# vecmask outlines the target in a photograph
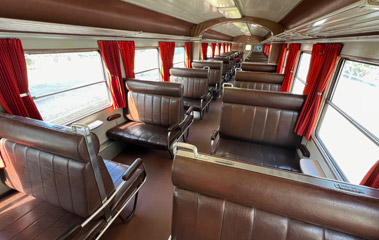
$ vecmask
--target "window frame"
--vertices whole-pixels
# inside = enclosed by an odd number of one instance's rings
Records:
[[[159,75],[159,82],[162,81],[161,67],[160,58],[160,54],[159,47],[137,47],[136,46],[135,51],[139,50],[154,49],[157,51],[157,56],[158,68],[154,68],[145,70],[139,72],[135,72],[134,71],[135,75],[158,69]],[[135,65],[133,66],[136,66],[136,62]],[[136,78],[138,79],[137,76]]]
[[[42,50],[28,49],[24,50],[24,55],[29,54],[29,55],[38,54],[58,54],[71,53],[92,52],[96,52],[99,54],[103,72],[104,81],[100,81],[93,83],[83,85],[64,90],[62,90],[42,95],[38,96],[31,96],[34,101],[42,98],[51,96],[79,89],[91,86],[102,83],[105,83],[109,102],[108,104],[97,108],[82,115],[74,118],[59,125],[68,125],[83,119],[97,113],[107,109],[113,105],[113,101],[110,90],[109,81],[107,74],[106,67],[102,57],[100,49],[94,48],[82,48],[80,49],[52,49]],[[28,84],[30,87],[30,81],[28,77]]]
[[[331,101],[334,95],[344,67],[346,61],[352,61],[367,64],[374,65],[379,67],[379,64],[375,62],[365,61],[359,58],[350,58],[342,55],[337,65],[334,76],[330,84],[330,87],[325,99],[322,103],[323,104],[319,118],[315,129],[312,134],[312,137],[317,147],[326,160],[328,165],[331,169],[333,173],[338,179],[349,183],[348,179],[343,172],[336,161],[328,150],[327,146],[323,142],[319,134],[320,128],[325,117],[326,113],[327,106],[331,107],[334,110],[339,114],[361,133],[371,141],[379,147],[379,139],[362,125],[356,121],[335,104]]]

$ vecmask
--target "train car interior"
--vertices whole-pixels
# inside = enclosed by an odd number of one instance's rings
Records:
[[[45,240],[55,239],[208,240],[236,240],[379,239],[379,0],[159,0],[0,0],[0,240],[32,239]]]

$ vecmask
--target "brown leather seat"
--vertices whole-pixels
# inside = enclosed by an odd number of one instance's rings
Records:
[[[257,72],[241,71],[237,71],[236,74],[234,86],[238,88],[244,88],[257,90],[274,91],[280,91],[282,83],[284,79],[284,75],[275,73]]]
[[[0,233],[1,239],[49,239],[68,238],[89,239],[101,235],[119,214],[123,211],[127,203],[143,184],[146,176],[144,171],[118,163],[105,160],[98,156],[99,146],[99,141],[96,135],[79,133],[67,127],[48,124],[41,121],[20,117],[0,114],[0,149],[6,168],[1,171],[1,178],[4,183],[17,191],[1,199],[0,210]],[[88,144],[85,139],[91,139]]]
[[[213,133],[211,145],[212,154],[223,157],[231,157],[235,159],[262,165],[300,172],[299,159],[296,152],[297,148],[304,150],[301,146],[301,137],[294,133],[294,129],[299,115],[305,100],[305,96],[278,92],[273,92],[234,88],[225,88],[220,125],[218,130]],[[309,155],[304,151],[303,155]]]
[[[284,239],[296,240],[315,239],[345,239],[349,240],[366,239],[379,239],[379,190],[356,185],[258,166],[200,154],[195,157],[193,153],[185,150],[179,150],[174,161],[172,169],[172,180],[174,185],[171,239],[175,240],[200,239],[204,240],[219,239],[233,239],[244,240],[257,239],[261,240]]]
[[[208,107],[212,99],[212,95],[208,92],[209,84],[210,70],[206,69],[199,69],[177,68],[170,68],[170,77],[172,82],[179,83],[183,85],[184,89],[183,98],[185,108],[193,107],[193,109],[200,112],[200,118],[202,119],[204,115],[205,111]]]
[[[228,56],[217,56],[217,55],[212,59],[218,61],[222,61],[223,63],[223,71],[222,73],[224,81],[229,81],[231,77],[230,72],[231,69],[229,67],[230,57]]]
[[[206,61],[193,61],[192,63],[192,67],[196,69],[210,68],[209,69],[209,90],[213,95],[214,97],[218,97],[221,88],[222,82],[222,81],[223,61],[208,60],[204,60]]]
[[[130,121],[109,130],[106,133],[109,138],[122,141],[133,144],[164,150],[168,150],[171,156],[171,150],[172,144],[179,140],[188,130],[194,119],[191,114],[192,108],[184,115],[183,94],[184,90],[181,84],[165,82],[156,82],[133,79],[128,79],[125,84],[128,91],[127,96],[127,106],[124,110],[125,117]]]
[[[275,73],[277,69],[277,65],[275,64],[256,63],[255,63],[243,62],[241,66],[241,69],[244,71],[261,72],[268,72]]]

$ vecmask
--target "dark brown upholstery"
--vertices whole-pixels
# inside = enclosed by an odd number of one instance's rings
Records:
[[[284,75],[282,74],[270,73],[260,72],[238,71],[236,72],[235,83],[235,87],[240,88],[244,88],[257,90],[274,91],[280,91],[282,83],[284,79]]]
[[[213,94],[213,96],[218,96],[222,83],[222,81],[223,61],[207,60],[205,61],[193,61],[192,63],[192,67],[196,69],[202,69],[205,67],[209,67],[209,89]]]
[[[48,124],[41,121],[15,116],[0,114],[0,151],[6,167],[1,174],[2,182],[21,193],[16,195],[29,201],[14,201],[8,200],[8,205],[23,209],[28,209],[34,213],[29,216],[19,216],[20,212],[16,211],[5,211],[0,219],[3,224],[0,228],[0,236],[12,233],[17,227],[18,231],[25,230],[22,236],[31,236],[25,239],[32,239],[33,234],[44,236],[45,232],[50,236],[57,234],[54,239],[64,232],[81,223],[98,209],[102,205],[102,201],[84,136],[73,132],[70,128],[62,126]],[[118,186],[123,182],[122,175],[128,170],[128,166],[103,160],[98,154],[99,148],[99,141],[96,135],[92,134],[93,141],[101,178],[104,185],[106,196],[110,197]],[[115,215],[130,195],[144,181],[144,171],[138,170],[122,187],[110,204],[111,214]],[[86,228],[78,231],[85,235],[92,231],[96,234],[100,233],[101,228],[106,222],[97,218]],[[33,230],[28,230],[31,225]],[[40,239],[50,239],[44,237]]]
[[[295,171],[300,171],[299,160],[296,154],[296,149],[301,143],[301,137],[294,133],[294,129],[299,115],[305,100],[305,96],[285,93],[262,91],[234,88],[225,88],[225,92],[223,98],[223,104],[219,130],[219,141],[212,147],[215,154],[222,157],[231,157],[235,159],[278,168]]]
[[[257,239],[261,240],[282,239],[298,240],[313,239],[344,239],[348,240],[365,239],[379,239],[379,190],[294,173],[247,164],[234,167],[238,162],[227,161],[220,159],[215,164],[214,159],[204,155],[200,157],[206,161],[183,156],[180,150],[175,159],[172,170],[172,180],[175,187],[174,194],[171,240],[204,239],[233,239],[244,240]]]
[[[272,72],[272,73],[276,72],[277,68],[277,65],[275,64],[256,63],[255,63],[242,62],[241,69],[244,71],[261,72]]]
[[[125,117],[131,121],[106,131],[107,136],[112,139],[122,141],[133,144],[165,150],[170,150],[171,146],[192,123],[192,117],[188,115],[185,119],[183,100],[184,89],[182,85],[177,83],[144,81],[135,79],[128,79],[125,84],[128,91],[127,96],[127,107],[124,111]]]
[[[209,85],[208,85],[210,73],[207,69],[199,69],[177,68],[170,68],[170,78],[172,82],[179,83],[183,85],[184,89],[183,98],[185,107],[188,108],[192,106],[196,111],[200,111],[202,119],[205,109],[209,104],[212,99],[212,97],[208,90],[209,90]]]
[[[215,56],[213,59],[217,61],[222,61],[223,63],[223,71],[222,73],[223,75],[227,73],[230,69],[229,67],[230,57],[226,56]]]

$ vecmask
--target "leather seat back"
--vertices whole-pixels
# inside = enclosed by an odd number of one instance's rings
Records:
[[[219,159],[217,163],[210,157],[203,156],[202,160],[196,160],[192,157],[184,157],[180,153],[176,155],[172,169],[172,180],[175,187],[174,192],[172,227],[171,240],[204,239],[236,239],[240,240],[261,239],[289,239],[294,240],[317,239],[344,239],[348,240],[365,239],[378,239],[379,233],[379,190],[335,181],[308,176],[250,164],[236,166],[236,162]],[[186,156],[192,156],[188,151]]]
[[[74,133],[69,128],[61,126],[48,124],[41,121],[16,116],[4,117],[4,114],[0,119],[0,152],[6,164],[4,171],[5,178],[4,182],[10,187],[61,208],[72,213],[85,218],[91,215],[102,204],[84,137],[84,136]],[[111,178],[104,163],[102,158],[98,155],[98,162],[107,195],[110,196],[115,189]],[[96,135],[92,134],[92,139],[94,143],[96,156],[99,150],[99,141]]]
[[[170,68],[170,78],[172,82],[179,83],[183,85],[184,89],[183,97],[187,98],[198,99],[205,98],[208,93],[208,85],[209,73],[207,69],[197,69],[177,68]]]
[[[291,148],[295,148],[301,143],[301,137],[294,133],[294,129],[305,99],[305,95],[296,95],[287,93],[263,91],[235,88],[225,88],[220,125],[220,135],[231,138],[258,143],[269,144]]]
[[[276,72],[277,66],[276,64],[272,64],[256,63],[251,63],[243,62],[241,67],[243,71],[262,72]]]
[[[213,59],[217,61],[222,61],[223,63],[223,70],[222,74],[224,74],[228,72],[229,68],[229,64],[230,58],[227,56],[215,56]]]
[[[196,69],[203,69],[204,67],[208,67],[210,68],[209,75],[209,85],[211,86],[215,86],[217,83],[219,86],[221,85],[222,77],[223,62],[222,61],[218,61],[214,60],[216,61],[193,61],[192,63],[192,67]]]
[[[256,90],[275,91],[280,91],[282,83],[284,79],[284,75],[282,74],[271,73],[259,72],[238,71],[236,72],[235,83],[235,87],[242,88],[252,89]]]
[[[164,127],[168,127],[182,121],[184,117],[183,94],[183,86],[177,83],[144,81],[135,79],[128,79],[125,84],[128,91],[127,96],[127,107],[125,112],[126,118],[132,121],[146,123]]]

